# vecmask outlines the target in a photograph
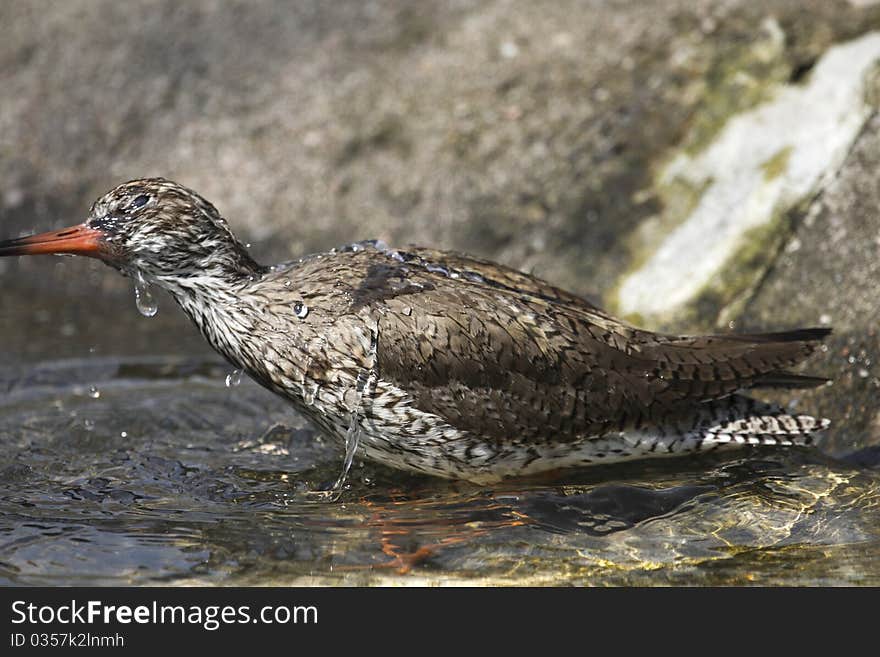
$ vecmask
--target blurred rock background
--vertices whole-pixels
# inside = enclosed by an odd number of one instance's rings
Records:
[[[865,0],[752,2],[748,0],[626,2],[348,1],[72,0],[0,2],[0,235],[11,236],[78,223],[96,197],[125,179],[162,174],[194,188],[214,202],[259,259],[270,263],[367,237],[450,248],[491,257],[568,287],[646,327],[691,332],[710,330],[777,330],[802,325],[833,324],[836,333],[809,368],[834,377],[834,385],[797,397],[797,404],[835,419],[831,450],[848,451],[880,442],[878,311],[880,307],[880,146],[876,62],[880,60],[880,4]],[[208,353],[201,339],[167,299],[151,322],[136,314],[130,284],[98,263],[68,259],[0,260],[0,362],[17,363],[100,354]]]

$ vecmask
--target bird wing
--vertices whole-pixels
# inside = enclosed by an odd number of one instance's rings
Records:
[[[455,252],[435,250],[419,247],[411,247],[403,254],[415,256],[425,263],[454,272],[458,272],[468,280],[475,282],[479,278],[496,288],[506,288],[512,291],[529,294],[538,298],[566,303],[583,308],[607,317],[605,312],[582,297],[557,287],[537,277],[491,261]]]
[[[491,437],[536,440],[549,436],[577,438],[648,420],[659,419],[686,406],[726,396],[737,390],[762,383],[762,379],[785,381],[784,370],[808,356],[828,329],[808,329],[776,334],[682,337],[657,334],[627,326],[575,296],[525,274],[460,255],[416,249],[388,265],[373,266],[353,296],[353,305],[371,305],[380,311],[378,355],[379,376],[411,392],[416,408],[440,416],[454,426]]]

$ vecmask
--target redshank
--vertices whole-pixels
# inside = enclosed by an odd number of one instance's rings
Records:
[[[258,265],[212,204],[193,191],[166,179],[152,178],[125,182],[96,201],[84,223],[64,230],[0,242],[0,255],[79,254],[97,258],[134,280],[141,310],[150,315],[149,286],[165,288],[217,352],[260,384],[288,400],[323,432],[346,441],[346,470],[355,453],[396,468],[481,483],[557,469],[747,445],[806,445],[829,421],[791,413],[740,394],[753,387],[810,387],[826,380],[787,371],[808,356],[831,330],[817,327],[776,333],[687,337],[650,332],[626,324],[579,297],[535,277],[495,263],[455,253],[421,248],[393,249],[379,241],[362,242],[272,267]]]

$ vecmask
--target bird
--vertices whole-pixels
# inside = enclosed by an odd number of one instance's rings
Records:
[[[770,333],[684,336],[648,331],[623,322],[585,299],[531,275],[481,258],[423,247],[392,248],[380,240],[362,241],[274,266],[257,264],[213,204],[193,190],[162,177],[126,181],[95,201],[83,223],[66,229],[0,242],[0,256],[75,254],[97,258],[133,280],[143,314],[155,314],[151,285],[166,290],[213,348],[233,366],[290,403],[323,433],[342,441],[347,449],[341,482],[355,454],[397,469],[485,485],[512,478],[632,460],[754,445],[804,446],[830,425],[829,419],[794,414],[749,396],[750,388],[803,388],[821,385],[828,380],[789,371],[815,351],[831,330],[827,326]]]

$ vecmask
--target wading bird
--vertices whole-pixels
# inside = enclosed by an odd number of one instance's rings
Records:
[[[764,334],[685,337],[650,332],[627,325],[584,300],[534,277],[482,259],[424,248],[393,249],[378,241],[358,243],[270,268],[256,263],[212,204],[193,191],[163,178],[125,182],[96,201],[84,223],[64,230],[0,242],[0,255],[79,254],[97,258],[134,280],[142,313],[155,313],[148,290],[151,284],[166,289],[217,352],[271,391],[287,399],[324,432],[347,442],[346,469],[358,447],[367,458],[401,469],[482,483],[549,470],[742,445],[804,445],[829,421],[790,413],[739,394],[753,387],[808,387],[826,381],[786,371],[811,353],[830,329],[814,328]]]

